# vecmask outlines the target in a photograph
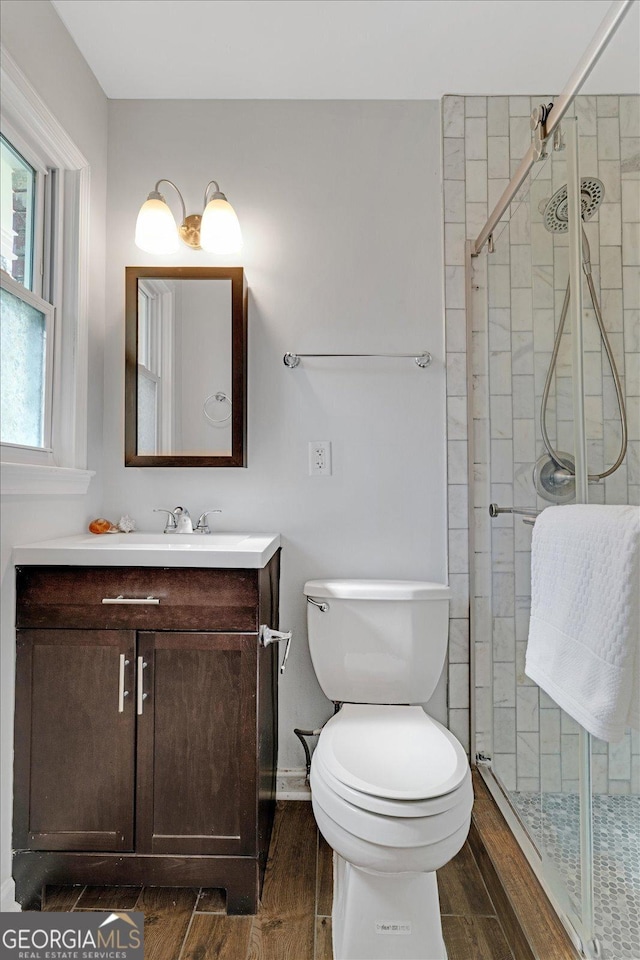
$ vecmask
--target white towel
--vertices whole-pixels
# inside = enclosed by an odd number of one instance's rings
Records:
[[[571,505],[548,508],[535,520],[532,545],[532,604],[525,672],[570,715],[596,737],[612,742],[622,738],[626,726],[640,727],[640,603],[640,509],[634,506]]]

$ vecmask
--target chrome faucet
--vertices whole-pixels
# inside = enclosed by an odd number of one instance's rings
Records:
[[[189,511],[181,506],[176,506],[173,511],[162,508],[154,509],[154,512],[163,512],[167,514],[167,520],[164,531],[165,534],[188,534],[193,533],[193,527]]]
[[[207,522],[208,515],[212,513],[221,513],[221,510],[210,510],[205,512],[200,516],[194,529],[188,509],[178,506],[171,510],[160,508],[155,508],[153,512],[162,512],[167,514],[167,519],[164,531],[165,534],[190,534],[194,533],[210,534],[211,532]]]
[[[214,509],[202,513],[197,522],[194,532],[198,533],[207,534],[211,533],[207,520],[208,515],[215,513],[219,513],[223,512],[219,509]]]

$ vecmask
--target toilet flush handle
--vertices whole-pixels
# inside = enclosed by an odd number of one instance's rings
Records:
[[[260,626],[259,641],[262,646],[267,647],[271,644],[286,641],[285,651],[282,663],[280,666],[280,673],[284,674],[289,653],[292,636],[292,631],[284,632],[274,630],[265,625]]]
[[[312,605],[318,608],[323,613],[329,611],[329,605],[324,602],[321,603],[308,596],[307,597],[307,602]]]

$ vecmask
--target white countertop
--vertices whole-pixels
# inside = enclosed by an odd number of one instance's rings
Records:
[[[139,566],[223,568],[263,568],[280,547],[280,536],[276,534],[252,533],[166,534],[136,532],[98,535],[84,534],[16,546],[13,550],[13,562],[17,565]]]

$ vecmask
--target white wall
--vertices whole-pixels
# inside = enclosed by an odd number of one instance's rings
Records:
[[[87,498],[2,498],[2,793],[0,877],[4,894],[10,873],[12,730],[14,655],[14,583],[10,555],[13,544],[80,531],[92,515],[134,514],[143,530],[162,527],[151,506],[184,503],[194,512],[219,505],[223,510],[222,529],[278,530],[283,534],[281,625],[294,628],[296,641],[281,688],[281,768],[302,766],[301,749],[290,728],[320,723],[331,710],[317,685],[308,655],[302,585],[306,579],[323,575],[446,578],[444,393],[439,131],[439,105],[434,102],[112,102],[109,120],[109,203],[105,209],[107,105],[102,92],[46,0],[4,0],[2,42],[91,163],[91,213],[89,467],[99,471]],[[190,210],[198,209],[205,183],[218,176],[241,217],[246,242],[243,260],[250,283],[249,466],[246,470],[124,469],[123,463],[123,326],[124,266],[130,264],[207,264],[215,261],[187,250],[169,261],[140,254],[132,240],[136,211],[157,177],[165,175],[183,185]],[[410,360],[310,362],[292,372],[281,364],[284,351],[410,352],[429,349],[436,358],[431,370],[419,370]],[[326,479],[307,475],[307,442],[320,439],[333,441],[334,474]],[[442,687],[433,711],[444,719]],[[106,338],[103,331],[106,259]],[[108,210],[108,245],[103,243]]]
[[[104,262],[107,132],[107,101],[102,91],[48,0],[2,0],[2,42],[28,79],[91,164],[91,186],[89,382],[89,469],[99,470],[101,460],[102,418],[102,339],[104,320]],[[10,907],[13,891],[9,880],[11,873],[11,843],[15,634],[14,571],[10,561],[12,545],[81,531],[91,513],[95,515],[101,501],[99,476],[94,478],[87,497],[2,497],[2,542],[0,558],[2,618],[1,663],[1,696],[0,879],[3,909]]]
[[[445,454],[439,104],[435,102],[269,101],[173,101],[110,101],[105,395],[104,514],[116,519],[127,510],[144,530],[163,527],[151,507],[185,505],[194,513],[217,506],[225,512],[213,522],[217,529],[279,531],[282,535],[281,625],[296,632],[287,672],[280,685],[280,768],[302,767],[302,749],[290,730],[319,724],[332,710],[315,681],[307,647],[303,583],[314,576],[446,579]],[[214,176],[239,214],[245,241],[243,260],[250,288],[249,343],[249,433],[247,469],[144,469],[123,467],[123,375],[124,269],[125,265],[219,264],[224,261],[184,248],[173,259],[142,254],[132,243],[137,210],[158,177],[174,179],[185,193],[188,212],[199,212],[204,185]],[[309,361],[294,371],[283,367],[284,351],[407,352],[429,349],[436,359],[429,370],[420,370],[411,360]],[[333,443],[333,476],[308,477],[307,444],[316,439]],[[442,688],[434,710],[444,719]]]

